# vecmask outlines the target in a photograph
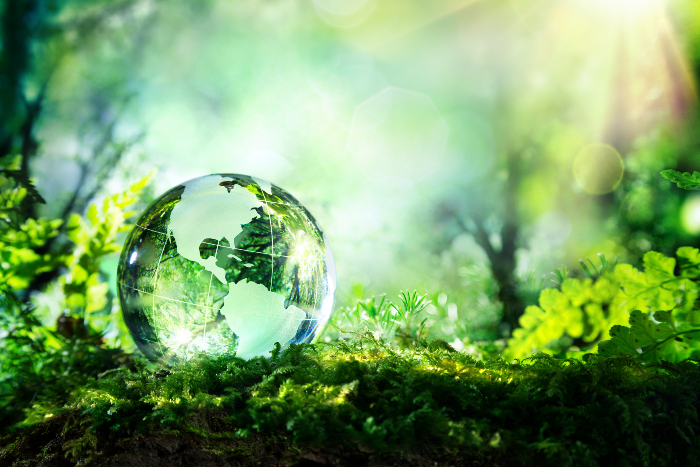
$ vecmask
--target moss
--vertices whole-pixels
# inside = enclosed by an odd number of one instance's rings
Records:
[[[55,430],[64,453],[73,461],[105,458],[115,443],[126,446],[135,439],[169,436],[197,446],[218,459],[258,457],[268,442],[276,446],[277,459],[342,459],[346,456],[431,456],[442,459],[471,459],[481,465],[500,459],[500,465],[697,465],[700,452],[698,406],[700,399],[700,370],[694,361],[646,368],[628,357],[590,357],[586,360],[559,360],[543,354],[512,364],[499,359],[481,362],[442,343],[399,349],[383,344],[367,333],[352,340],[324,344],[292,346],[286,351],[246,361],[232,357],[214,359],[200,358],[169,369],[158,369],[140,360],[132,372],[124,368],[71,393],[64,413],[33,424],[32,411],[14,435],[3,437],[4,455],[16,456],[24,448],[16,440],[34,436],[38,426],[50,426],[54,419],[64,420],[61,430]],[[37,406],[45,415],[51,403],[43,399]]]

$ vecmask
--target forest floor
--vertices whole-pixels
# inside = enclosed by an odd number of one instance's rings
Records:
[[[512,364],[501,359],[480,361],[437,340],[424,347],[398,349],[366,337],[353,341],[311,346],[292,346],[282,353],[278,347],[269,358],[257,357],[247,361],[233,357],[199,358],[165,369],[137,359],[132,367],[109,370],[61,394],[61,377],[46,386],[45,394],[19,413],[15,424],[0,425],[0,466],[222,466],[442,466],[499,467],[700,466],[700,365],[688,361],[647,368],[628,356],[559,360],[543,353]]]
[[[56,416],[36,425],[5,436],[0,441],[0,465],[10,467],[24,466],[49,467],[63,467],[81,465],[119,467],[194,466],[200,467],[293,466],[305,467],[322,466],[354,467],[367,466],[414,466],[418,467],[449,466],[471,466],[527,467],[528,465],[502,451],[493,451],[486,455],[471,453],[464,455],[458,449],[428,445],[418,445],[411,451],[389,451],[379,452],[358,444],[330,446],[293,444],[286,433],[251,434],[247,437],[231,436],[234,427],[229,426],[224,413],[200,421],[210,430],[205,436],[190,432],[182,432],[174,429],[157,430],[142,434],[99,432],[85,440],[85,431],[80,429],[90,421],[86,418],[81,422],[79,413],[73,411]]]

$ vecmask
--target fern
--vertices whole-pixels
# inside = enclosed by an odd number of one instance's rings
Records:
[[[595,280],[591,279],[565,278],[560,289],[550,288],[542,290],[539,300],[539,306],[528,306],[519,321],[521,327],[515,329],[503,353],[503,357],[507,359],[521,358],[531,354],[538,350],[554,353],[561,350],[558,346],[558,340],[566,335],[573,339],[580,339],[585,343],[591,345],[613,325],[625,322],[626,316],[619,306],[619,296],[620,286],[615,276],[609,272]]]
[[[31,197],[36,202],[43,204],[47,203],[39,193],[33,183],[21,169],[21,165],[22,155],[15,155],[13,156],[5,156],[0,159],[0,177],[7,179],[12,179],[23,192]]]
[[[565,279],[560,289],[546,289],[541,293],[539,306],[528,307],[520,320],[521,327],[515,330],[503,354],[505,358],[520,358],[540,349],[555,353],[559,339],[565,335],[589,345],[587,350],[596,350],[595,342],[609,333],[612,340],[599,343],[598,350],[605,355],[629,354],[647,363],[657,363],[662,360],[675,361],[700,356],[700,344],[696,330],[700,325],[700,309],[696,306],[700,276],[700,250],[684,246],[677,251],[677,260],[653,251],[647,252],[643,259],[644,270],[640,271],[628,264],[619,264],[611,271],[605,271],[596,279]]]
[[[104,309],[107,304],[107,284],[101,279],[99,267],[104,256],[120,251],[121,247],[118,241],[118,235],[128,230],[130,226],[126,224],[126,219],[136,214],[127,210],[136,200],[155,172],[151,173],[121,193],[105,198],[101,205],[91,204],[84,218],[74,213],[67,223],[69,240],[75,245],[72,254],[66,262],[68,270],[60,281],[65,297],[65,308],[88,324],[91,313]]]
[[[678,185],[678,187],[688,190],[700,190],[700,172],[694,171],[692,174],[688,172],[682,173],[672,169],[668,169],[661,172],[661,175],[668,180]]]
[[[16,295],[16,291],[24,289],[40,274],[60,266],[62,258],[43,253],[37,253],[50,239],[56,236],[62,223],[60,219],[53,220],[24,218],[21,207],[27,196],[32,196],[27,186],[33,186],[30,182],[21,178],[17,179],[21,160],[20,156],[12,157],[7,156],[0,159],[0,265],[0,291],[7,297]]]
[[[24,181],[10,178],[16,173],[17,158],[1,158],[0,163],[0,256],[0,337],[0,425],[9,426],[20,418],[23,410],[31,404],[37,405],[37,412],[56,413],[60,409],[44,407],[45,401],[64,402],[71,389],[88,383],[92,377],[116,365],[113,358],[121,351],[104,347],[103,331],[117,315],[108,310],[107,286],[99,271],[100,263],[105,256],[119,250],[118,235],[126,229],[124,220],[132,214],[125,209],[134,202],[150,177],[145,178],[121,194],[109,197],[99,206],[92,205],[85,216],[73,215],[64,227],[61,220],[23,218],[20,206],[31,193]],[[53,293],[60,309],[68,311],[67,315],[59,317],[56,327],[44,325],[41,305],[35,297],[46,291]],[[33,290],[43,273],[48,277],[58,274],[58,279],[49,284],[47,289]],[[63,227],[68,241],[61,247],[48,248],[49,241],[58,235]],[[96,314],[104,309],[109,313]]]
[[[675,259],[666,257],[657,252],[648,252],[644,257],[645,272],[638,271],[629,265],[620,265],[616,271],[621,280],[625,298],[621,306],[630,311],[629,326],[615,325],[609,331],[610,339],[599,343],[599,352],[604,355],[630,355],[646,363],[661,364],[665,361],[676,362],[690,358],[700,358],[700,309],[698,305],[698,281],[700,277],[700,252],[697,248],[683,247],[677,250],[678,266]],[[684,173],[673,170],[663,170],[660,175],[687,190],[700,190],[700,172]]]
[[[646,313],[636,310],[631,313],[629,320],[630,327],[615,325],[610,330],[610,335],[612,339],[600,342],[598,352],[606,356],[620,355],[632,355],[644,362],[657,364],[663,361],[677,362],[690,358],[700,358],[700,346],[698,342],[700,338],[700,329],[694,328],[689,323],[684,323],[677,325],[671,311],[656,311],[650,316]]]
[[[630,354],[647,363],[659,363],[663,360],[674,361],[700,357],[700,310],[697,305],[700,274],[700,250],[689,247],[682,247],[677,252],[679,274],[675,274],[677,260],[663,256],[657,252],[648,252],[644,258],[645,272],[640,272],[628,265],[622,265],[619,272],[624,290],[625,299],[622,304],[625,309],[630,311],[629,326],[614,326],[610,330],[611,339],[600,343],[599,351],[606,355]]]

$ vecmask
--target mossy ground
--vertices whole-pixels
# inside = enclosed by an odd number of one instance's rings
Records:
[[[364,446],[339,444],[335,445],[294,444],[286,432],[256,433],[243,438],[230,435],[234,427],[226,421],[226,413],[212,414],[206,420],[200,419],[195,422],[208,424],[207,435],[198,434],[188,430],[160,429],[144,434],[98,432],[89,437],[80,422],[90,422],[76,411],[62,414],[3,439],[3,444],[13,440],[0,454],[0,465],[57,466],[87,465],[120,467],[125,466],[145,467],[162,465],[175,466],[307,466],[402,466],[406,465],[431,467],[437,465],[472,466],[520,466],[525,464],[504,459],[504,452],[492,452],[486,455],[463,456],[460,450],[432,444],[422,444],[410,450],[387,450],[375,451]]]
[[[591,357],[586,360],[560,360],[541,354],[524,362],[508,363],[499,359],[482,362],[439,341],[398,349],[363,335],[349,341],[292,347],[286,351],[251,360],[202,358],[166,370],[139,363],[132,370],[120,369],[73,391],[64,406],[53,405],[50,398],[40,398],[14,431],[6,431],[0,443],[0,465],[436,465],[517,466],[690,466],[700,464],[700,418],[700,370],[696,361],[646,368],[628,357]]]

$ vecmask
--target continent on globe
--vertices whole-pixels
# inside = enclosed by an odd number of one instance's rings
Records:
[[[244,280],[236,284],[229,284],[229,293],[225,298],[221,312],[226,318],[228,324],[240,339],[236,353],[239,357],[247,359],[257,356],[264,356],[270,351],[269,342],[277,342],[284,344],[294,337],[301,322],[305,317],[305,312],[292,305],[284,309],[284,298],[281,294],[272,293],[263,285]]]
[[[235,185],[224,185],[219,192],[205,196],[201,196],[203,192],[211,191],[211,184],[204,178],[198,178],[185,183],[181,199],[172,210],[168,230],[176,240],[178,253],[185,258],[198,263],[213,274],[223,283],[227,282],[225,277],[226,271],[222,268],[217,266],[215,256],[204,259],[200,256],[199,246],[204,239],[209,238],[219,239],[225,237],[231,242],[243,229],[242,225],[247,224],[259,215],[253,209],[260,207],[261,203],[253,193],[241,187],[235,190]]]

